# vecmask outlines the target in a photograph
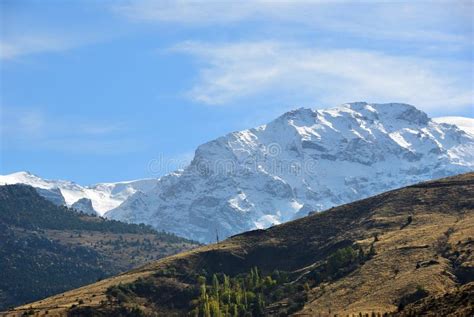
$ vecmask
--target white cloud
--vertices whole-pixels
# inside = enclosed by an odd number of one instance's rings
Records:
[[[232,26],[239,22],[246,21],[272,22],[276,25],[284,23],[287,29],[297,25],[302,26],[307,30],[329,31],[341,34],[350,34],[368,38],[391,39],[410,41],[437,41],[470,45],[470,37],[472,37],[472,18],[469,13],[474,9],[472,2],[464,1],[450,2],[446,1],[428,2],[396,1],[364,2],[333,1],[315,0],[281,0],[277,1],[259,0],[235,1],[180,0],[172,1],[145,1],[131,1],[112,6],[113,11],[134,21],[149,22],[170,23],[193,27],[197,26],[228,25]]]
[[[444,107],[463,107],[474,104],[472,82],[466,81],[474,69],[472,63],[434,61],[421,58],[394,56],[374,51],[334,49],[325,50],[305,47],[272,41],[208,44],[197,42],[188,42],[175,46],[172,50],[190,54],[200,60],[199,80],[188,94],[197,101],[212,105],[224,105],[233,103],[248,97],[274,93],[281,97],[290,96],[289,100],[295,100],[295,91],[299,98],[330,105],[343,102],[361,100],[384,102],[406,102],[428,109]]]
[[[196,1],[178,0],[176,1],[133,1],[123,4],[115,5],[111,8],[116,12],[134,20],[154,22],[153,21],[181,23],[188,24],[204,24],[225,23],[238,21],[251,16],[261,10],[256,2],[248,1],[235,2],[217,1]]]
[[[56,13],[48,20],[43,20],[41,15],[32,14],[32,19],[26,19],[21,10],[11,10],[5,13],[5,20],[0,35],[0,59],[2,62],[14,60],[29,55],[45,53],[59,53],[85,46],[108,41],[123,36],[124,31],[111,23],[100,21],[100,23],[85,16],[82,17],[90,21],[86,23],[81,19],[77,19],[78,16],[73,15],[69,15],[66,23],[64,17],[71,13],[68,12],[69,5],[59,5]],[[107,9],[106,13],[111,13]],[[63,15],[58,14],[60,11]]]

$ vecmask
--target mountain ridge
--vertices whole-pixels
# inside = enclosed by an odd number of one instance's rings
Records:
[[[232,286],[241,283],[253,291],[245,296],[262,299],[237,306],[240,315],[250,311],[253,316],[296,316],[305,315],[314,316],[390,314],[394,316],[412,316],[415,311],[434,317],[441,310],[448,316],[470,316],[474,311],[474,301],[467,299],[474,289],[474,259],[471,251],[474,232],[474,201],[472,195],[474,187],[474,172],[417,184],[383,193],[376,196],[337,207],[264,230],[257,230],[243,233],[216,244],[208,245],[154,262],[121,275],[75,290],[20,307],[3,315],[18,316],[24,312],[41,313],[48,309],[51,314],[74,316],[91,316],[104,315],[126,316],[133,313],[137,316],[182,316],[196,311],[208,299],[199,295],[203,293],[203,284],[209,295],[211,310],[233,308],[242,288]],[[212,304],[217,290],[225,292],[225,278],[232,287],[229,302],[224,295],[218,305]],[[449,300],[456,297],[456,305]],[[199,309],[198,317],[205,313]]]
[[[250,129],[233,132],[203,144],[196,149],[194,158],[186,168],[159,178],[115,183],[106,183],[83,187],[67,181],[56,181],[59,185],[39,183],[45,195],[60,202],[62,192],[69,207],[83,198],[90,199],[95,210],[109,218],[134,223],[148,223],[160,230],[170,230],[179,235],[204,242],[215,241],[216,232],[221,238],[255,228],[264,228],[303,216],[310,212],[321,210],[373,195],[384,191],[426,180],[474,170],[474,137],[465,126],[474,119],[466,118],[453,120],[448,118],[431,119],[423,112],[410,105],[397,103],[375,104],[357,102],[326,109],[299,108],[288,112],[265,125]],[[83,202],[77,208],[89,209]],[[6,176],[0,176],[0,183],[5,182]]]
[[[199,146],[196,150],[194,159],[186,169],[161,177],[156,186],[148,192],[139,192],[131,196],[118,207],[107,212],[106,217],[131,222],[145,222],[157,228],[171,228],[175,233],[205,242],[215,241],[216,230],[221,238],[255,228],[263,228],[303,216],[308,212],[321,210],[373,195],[388,190],[422,181],[471,171],[474,167],[474,137],[453,125],[436,123],[423,112],[408,104],[371,104],[359,102],[342,105],[334,108],[317,110],[302,108],[288,112],[267,124],[256,128],[233,132]]]
[[[467,133],[474,135],[474,118],[463,117],[455,116],[448,116],[444,117],[440,117],[432,119],[436,122],[448,124],[457,126],[459,128]]]
[[[141,190],[146,191],[155,185],[156,179],[151,178],[128,181],[105,183],[100,183],[88,186],[83,186],[71,181],[61,180],[52,180],[44,179],[27,171],[23,171],[5,175],[0,175],[0,185],[20,184],[24,184],[32,186],[37,189],[40,194],[57,205],[65,205],[71,207],[80,200],[84,198],[90,200],[94,211],[101,216],[109,210],[118,206],[125,200],[137,191]]]

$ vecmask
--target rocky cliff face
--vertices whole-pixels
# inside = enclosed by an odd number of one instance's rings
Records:
[[[251,129],[232,133],[202,145],[196,150],[194,159],[187,168],[161,178],[151,190],[137,192],[124,201],[120,206],[108,212],[107,217],[124,221],[149,224],[158,229],[170,231],[182,236],[205,242],[215,241],[217,234],[222,238],[250,229],[267,227],[303,216],[312,211],[322,210],[396,188],[426,180],[471,171],[474,167],[474,136],[463,131],[453,125],[434,122],[423,112],[410,105],[402,104],[382,104],[352,103],[325,110],[299,109],[287,113],[266,125]]]
[[[93,215],[97,215],[97,213],[94,209],[91,200],[87,198],[82,198],[80,199],[71,205],[71,208],[77,210],[86,214]]]

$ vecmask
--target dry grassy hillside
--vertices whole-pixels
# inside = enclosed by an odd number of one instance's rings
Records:
[[[18,316],[26,312],[40,316],[57,316],[61,315],[80,316],[132,315],[137,316],[184,316],[194,309],[207,306],[200,299],[200,286],[205,280],[209,285],[226,274],[232,288],[230,292],[234,296],[234,286],[248,280],[247,272],[257,267],[259,276],[251,290],[263,299],[258,303],[265,310],[259,312],[257,304],[243,304],[237,315],[315,316],[380,315],[388,313],[406,316],[422,314],[436,316],[439,309],[447,316],[472,316],[474,309],[472,301],[474,273],[474,172],[449,178],[408,187],[335,208],[266,230],[247,232],[220,243],[203,247],[151,263],[139,269],[37,302],[20,307],[4,315]],[[232,300],[224,300],[217,295],[219,309],[233,308]],[[208,286],[209,294],[223,288]]]

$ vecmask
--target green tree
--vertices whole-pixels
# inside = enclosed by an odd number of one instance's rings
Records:
[[[219,300],[219,290],[220,286],[219,281],[216,274],[213,274],[212,283],[212,297],[213,295],[218,302]]]

